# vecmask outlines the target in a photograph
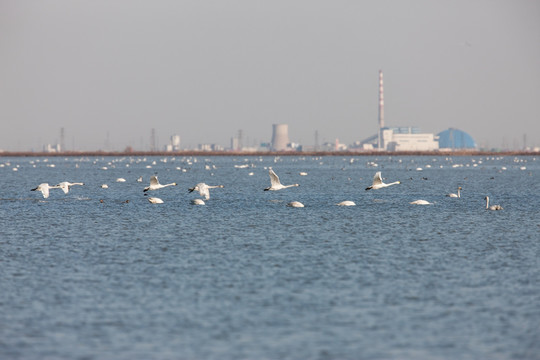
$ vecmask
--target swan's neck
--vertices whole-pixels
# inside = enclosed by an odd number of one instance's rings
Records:
[[[457,193],[459,199],[460,197],[460,189],[458,187]]]
[[[490,208],[489,207],[489,199],[490,198],[486,197],[486,209]]]

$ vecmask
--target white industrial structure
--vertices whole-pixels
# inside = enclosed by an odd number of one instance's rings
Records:
[[[181,139],[179,135],[172,135],[170,138],[170,143],[166,145],[166,149],[165,150],[170,152],[173,151],[179,151],[180,149]]]
[[[61,152],[62,150],[62,148],[60,144],[48,144],[44,146],[43,149],[44,152],[52,153],[57,152]]]
[[[438,137],[431,133],[420,133],[419,128],[409,127],[403,128],[387,128],[381,129],[381,136],[385,151],[429,151],[438,149],[439,147]]]
[[[277,151],[283,151],[288,149],[288,145],[290,142],[288,132],[288,124],[273,124],[273,132],[271,144],[272,150]]]

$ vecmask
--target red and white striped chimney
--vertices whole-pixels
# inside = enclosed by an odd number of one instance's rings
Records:
[[[384,99],[383,78],[383,73],[381,69],[379,72],[379,112],[378,116],[379,128],[384,128]]]

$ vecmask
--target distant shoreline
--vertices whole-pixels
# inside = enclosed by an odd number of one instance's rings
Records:
[[[8,151],[0,152],[0,157],[61,157],[102,156],[122,156],[126,157],[137,156],[230,156],[335,156],[359,156],[357,157],[374,156],[540,156],[540,151],[485,151],[469,150],[447,151],[398,151],[394,152],[382,151],[337,151],[331,152],[319,151],[299,152],[295,151],[273,152],[269,151],[261,152],[225,151],[202,151],[187,150],[183,151],[170,152],[162,151],[133,151],[129,152],[101,151],[76,151],[54,152],[12,152]]]

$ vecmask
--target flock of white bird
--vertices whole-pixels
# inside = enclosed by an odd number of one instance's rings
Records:
[[[50,189],[62,189],[65,194],[69,193],[70,188],[77,185],[81,186],[85,184],[81,182],[72,183],[65,181],[53,186],[46,183],[42,183],[30,191],[40,191],[44,198],[48,198],[50,194]],[[209,185],[205,183],[198,183],[193,187],[188,189],[190,193],[196,191],[203,199],[194,199],[190,202],[195,205],[205,205],[204,200],[210,200],[210,189],[219,188],[223,188],[223,185]],[[264,191],[276,191],[299,186],[299,184],[282,185],[278,175],[271,169],[269,169],[270,182],[270,186],[264,189]],[[374,174],[372,184],[364,190],[377,190],[402,183],[399,180],[391,183],[384,183],[380,171]],[[159,190],[171,186],[177,186],[177,183],[160,184],[156,174],[150,177],[150,184],[142,190],[145,194],[149,191]],[[502,206],[498,205],[489,205],[489,197],[487,196],[483,199],[486,200],[486,210],[503,210]],[[417,205],[431,205],[433,204],[425,200],[420,199],[410,202],[410,204]],[[303,208],[305,205],[298,201],[293,201],[286,204],[290,207]],[[462,188],[458,186],[457,193],[450,193],[445,196],[460,199]],[[161,204],[165,202],[157,197],[148,197],[148,201],[153,204]],[[354,206],[356,205],[353,201],[347,200],[336,204],[339,206]],[[117,182],[125,182],[126,180],[118,177]],[[101,187],[105,189],[109,187],[105,183]],[[137,181],[142,183],[142,177],[139,177]]]

